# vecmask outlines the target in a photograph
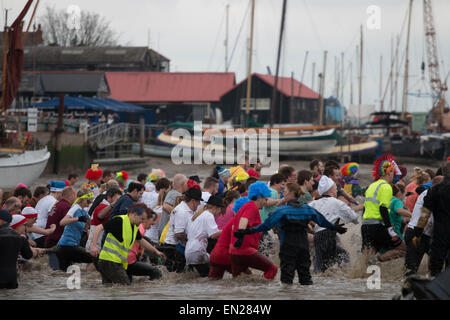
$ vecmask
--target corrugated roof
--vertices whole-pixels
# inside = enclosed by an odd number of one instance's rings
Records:
[[[291,97],[291,91],[294,97],[310,99],[319,99],[319,94],[297,80],[293,78],[294,87],[292,91],[292,79],[287,77],[278,77],[278,85],[277,83],[278,90],[286,96]],[[273,87],[275,83],[275,76],[271,75],[266,75],[255,73],[251,75],[257,77],[268,84]],[[247,81],[247,78],[235,86],[236,87]]]
[[[108,92],[108,90],[104,76],[104,72],[78,72],[74,71],[69,72],[65,71],[53,72],[28,72],[26,71],[22,73],[19,92],[23,92],[34,93],[38,95],[49,93],[83,94],[88,93]]]
[[[235,74],[231,73],[173,72],[174,73],[162,72],[105,72],[106,79],[111,92],[110,97],[117,100],[130,102],[153,103],[194,102],[218,102],[223,94],[232,89],[235,84]]]
[[[46,64],[53,65],[66,64],[70,65],[72,64],[89,63],[93,64],[124,63],[141,63],[149,49],[146,47],[60,47],[44,46],[42,47],[29,47],[24,49],[24,65],[33,65],[34,62],[37,65]]]
[[[76,92],[81,93],[85,93],[98,92],[102,86],[102,82],[104,78],[104,73],[51,73],[44,73],[40,75],[43,88],[45,92],[61,93]]]

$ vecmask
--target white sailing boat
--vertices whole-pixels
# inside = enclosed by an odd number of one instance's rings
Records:
[[[20,154],[9,154],[8,156],[0,158],[0,188],[7,190],[14,189],[20,182],[30,187],[40,176],[44,170],[50,157],[50,153],[45,146],[44,149],[33,151],[25,151]]]

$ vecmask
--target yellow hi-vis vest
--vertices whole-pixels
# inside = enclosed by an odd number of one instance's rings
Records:
[[[363,220],[372,219],[383,220],[380,212],[380,206],[383,205],[389,209],[392,198],[392,188],[384,179],[380,179],[370,185],[365,194],[364,211]]]
[[[118,217],[122,218],[122,233],[123,241],[119,242],[111,233],[108,233],[104,243],[104,245],[100,253],[99,259],[113,262],[122,264],[125,270],[127,269],[128,265],[128,254],[134,243],[138,230],[138,226],[133,229],[128,215],[120,215],[113,218],[114,219],[118,218]]]

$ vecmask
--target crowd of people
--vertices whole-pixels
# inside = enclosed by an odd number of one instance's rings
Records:
[[[162,268],[178,273],[193,272],[213,280],[222,279],[226,271],[236,277],[243,273],[251,274],[254,269],[262,271],[264,279],[273,279],[280,271],[280,282],[292,285],[296,274],[301,285],[313,285],[311,271],[321,273],[334,266],[344,266],[351,258],[338,237],[347,231],[345,224],[361,225],[361,250],[371,265],[394,259],[404,259],[405,276],[416,274],[425,254],[430,257],[429,274],[435,278],[450,263],[450,160],[436,171],[417,168],[410,174],[389,155],[383,155],[375,161],[372,172],[374,182],[367,186],[360,185],[358,178],[359,165],[353,162],[342,165],[335,161],[312,160],[308,169],[282,165],[268,180],[261,177],[261,164],[246,156],[243,163],[229,168],[216,166],[211,175],[202,181],[199,176],[179,173],[168,179],[163,169],[153,169],[149,174],[143,173],[132,179],[126,171],[115,172],[92,165],[85,174],[86,181],[77,189],[78,175],[72,174],[62,181],[50,181],[48,185],[35,187],[33,193],[27,185],[19,184],[10,195],[1,193],[0,230],[0,288],[18,288],[18,272],[26,272],[38,261],[31,258],[47,255],[50,269],[66,271],[71,264],[84,263],[87,271],[100,273],[103,284],[130,284],[134,276],[144,276],[151,280],[163,278]],[[279,249],[279,267],[270,258]]]

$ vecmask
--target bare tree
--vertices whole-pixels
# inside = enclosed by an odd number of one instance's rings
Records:
[[[42,27],[44,44],[52,46],[59,46],[63,47],[76,46],[113,46],[117,45],[118,37],[116,33],[110,26],[110,22],[95,12],[79,11],[70,12],[63,10],[58,11],[53,7],[47,6],[44,15],[39,18]]]

